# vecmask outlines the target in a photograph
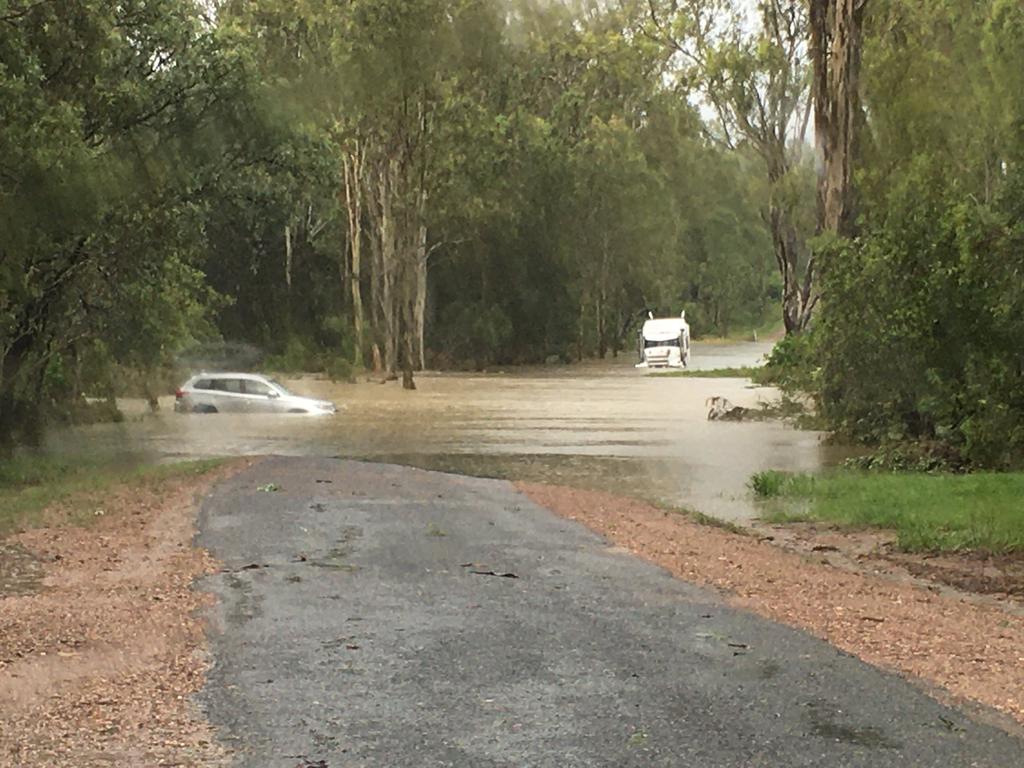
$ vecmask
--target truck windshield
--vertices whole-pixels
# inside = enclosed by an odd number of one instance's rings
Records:
[[[656,340],[644,339],[644,348],[659,347],[680,347],[680,339],[677,337],[669,340]]]

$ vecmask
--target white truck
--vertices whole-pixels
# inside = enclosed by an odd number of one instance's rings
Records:
[[[677,318],[656,318],[650,312],[639,334],[638,343],[638,350],[640,361],[635,367],[640,368],[686,368],[690,359],[690,328],[685,319],[685,311]]]

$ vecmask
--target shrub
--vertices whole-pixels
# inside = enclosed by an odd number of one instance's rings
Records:
[[[755,495],[761,498],[770,498],[780,496],[787,478],[787,474],[773,470],[767,470],[753,474],[749,482],[749,485]]]
[[[815,335],[812,330],[799,335],[788,335],[778,342],[767,357],[764,366],[753,369],[753,380],[760,384],[769,384],[777,386],[787,393],[801,393],[813,395],[817,392],[820,373],[820,367],[816,352]]]
[[[986,207],[964,197],[931,163],[915,163],[890,188],[879,213],[857,240],[833,242],[819,249],[823,301],[812,333],[783,340],[772,354],[762,377],[788,389],[811,393],[830,431],[864,444],[887,446],[879,462],[900,467],[1012,467],[1024,460],[1024,280],[1024,225],[1013,212],[1024,192],[1024,177],[1008,183],[1003,198]],[[898,455],[898,447],[918,443],[928,449]]]

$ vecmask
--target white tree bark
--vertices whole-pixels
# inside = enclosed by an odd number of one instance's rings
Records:
[[[363,205],[362,184],[365,147],[359,140],[355,140],[350,147],[345,149],[342,155],[347,216],[348,220],[348,246],[350,261],[350,277],[354,336],[354,362],[357,366],[364,364],[364,330],[363,307],[361,288],[361,256]]]

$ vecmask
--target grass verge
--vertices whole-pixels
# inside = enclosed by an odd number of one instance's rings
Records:
[[[702,370],[674,370],[662,372],[649,372],[647,376],[668,377],[707,378],[754,378],[759,369],[754,367],[738,367],[736,368],[725,368]]]
[[[144,463],[135,458],[120,456],[80,456],[64,457],[20,455],[0,463],[0,537],[41,524],[45,510],[60,504],[67,523],[84,523],[102,506],[104,495],[118,485],[136,485],[207,473],[224,462],[216,459],[156,465]]]
[[[1024,473],[928,474],[842,471],[816,476],[768,471],[752,476],[750,485],[756,496],[765,501],[763,519],[769,522],[820,521],[852,528],[877,528],[895,530],[898,547],[907,552],[954,552],[981,551],[999,554],[1024,553]]]

